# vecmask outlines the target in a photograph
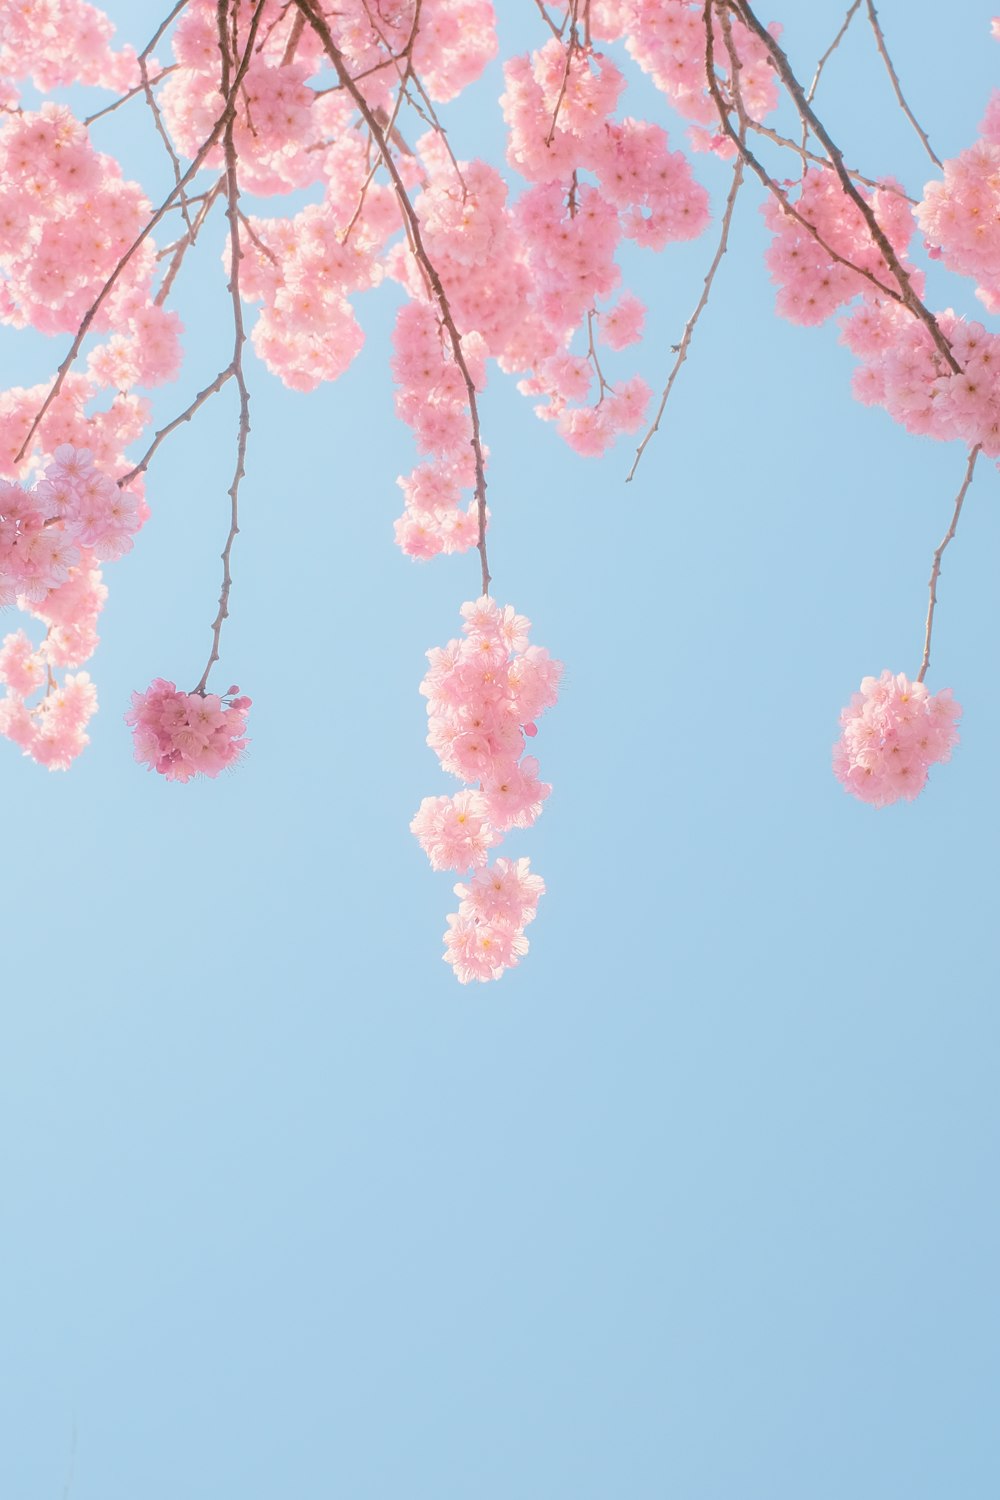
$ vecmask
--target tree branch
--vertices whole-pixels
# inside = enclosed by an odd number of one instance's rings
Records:
[[[240,290],[240,262],[239,209],[240,195],[237,154],[234,140],[237,88],[229,86],[232,64],[227,33],[228,0],[217,0],[217,18],[222,65],[221,92],[226,102],[223,130],[227,209],[231,262],[228,286],[233,310],[234,350],[229,372],[235,380],[239,393],[239,420],[235,469],[228,493],[230,498],[230,525],[222,555],[223,575],[217,613],[212,624],[212,647],[203,672],[194,692],[204,696],[212,666],[218,661],[222,626],[228,615],[228,603],[232,585],[231,562],[232,547],[239,532],[239,489],[245,470],[246,451],[250,429],[249,394],[243,370],[243,349],[246,341]],[[252,54],[255,34],[267,0],[258,0],[242,60],[246,64]],[[227,377],[224,371],[219,378],[220,385]],[[236,15],[234,6],[233,26],[235,34]]]
[[[929,157],[940,169],[944,165],[934,151],[925,132],[911,111],[902,93],[900,83],[888,51],[873,0],[866,0],[868,17],[875,39],[877,48],[891,82],[898,104],[920,139]]]
[[[342,86],[353,100],[370,132],[392,182],[407,230],[413,253],[420,267],[448,335],[454,359],[465,384],[470,415],[476,479],[475,490],[478,518],[478,550],[480,555],[482,592],[487,595],[491,581],[486,544],[486,481],[478,403],[475,387],[462,347],[461,338],[440,276],[429,256],[423,241],[420,222],[391,152],[388,140],[374,112],[351,75],[324,17],[311,0],[293,0],[318,36]]]
[[[976,462],[982,447],[978,443],[970,451],[964,480],[956,498],[954,510],[949,528],[934,554],[929,583],[929,601],[926,619],[923,657],[916,681],[923,682],[929,665],[934,614],[937,601],[936,586],[941,570],[941,562],[944,551],[954,537],[965,498],[973,478]]]
[[[727,250],[729,234],[736,202],[743,180],[744,157],[738,154],[735,162],[732,180],[728,194],[715,255],[705,276],[701,296],[684,329],[680,343],[675,347],[676,359],[671,369],[654,419],[638,447],[631,467],[625,481],[632,481],[646,448],[659,427],[674,384],[687,355],[697,323],[709,300],[715,276]]]
[[[869,204],[854,184],[844,164],[842,154],[808,102],[783,50],[755,15],[747,0],[731,0],[732,7],[743,23],[763,44],[777,73],[797,108],[803,123],[807,123],[827,151],[844,191],[861,213],[886,264],[898,283],[901,299],[913,315],[924,324],[941,356],[953,373],[960,373],[960,367],[947,340],[933,315],[914,291],[909,276]]]

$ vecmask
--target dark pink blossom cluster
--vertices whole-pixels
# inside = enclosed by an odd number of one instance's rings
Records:
[[[536,916],[538,899],[545,891],[543,879],[530,873],[530,862],[526,857],[513,861],[499,857],[491,867],[477,871],[468,884],[460,883],[453,888],[460,899],[459,911],[448,916],[444,960],[453,967],[456,978],[463,983],[496,979],[507,969],[516,966],[529,947],[523,928]]]
[[[555,703],[562,667],[542,648],[529,645],[530,622],[509,606],[501,608],[485,596],[463,605],[464,638],[428,652],[430,667],[420,688],[428,699],[429,741],[446,771],[477,787],[454,795],[425,798],[410,826],[434,868],[463,872],[485,866],[491,849],[511,827],[527,827],[534,823],[551,788],[539,780],[537,759],[524,755],[525,737],[535,737],[537,716]],[[485,920],[474,901],[450,921],[454,938],[449,937],[449,961],[467,967],[476,946],[468,936],[470,927]],[[521,930],[529,918],[526,913],[521,921],[503,923],[506,947],[491,948],[499,972],[527,948]],[[485,971],[465,977],[498,977]],[[529,882],[523,893],[543,889]],[[501,951],[509,955],[504,961],[495,957]]]
[[[133,730],[135,759],[170,780],[187,782],[197,775],[214,777],[237,760],[247,746],[246,723],[251,700],[240,696],[238,687],[231,687],[225,695],[179,691],[172,682],[157,678],[144,693],[133,693],[131,710],[124,717]]]
[[[849,793],[880,808],[899,800],[913,800],[925,786],[930,765],[948,760],[958,737],[955,725],[962,712],[948,688],[931,695],[923,683],[885,670],[879,678],[864,677],[859,691],[841,713],[842,736],[833,749],[833,771]]]

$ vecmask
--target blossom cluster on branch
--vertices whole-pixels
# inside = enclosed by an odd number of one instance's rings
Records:
[[[533,823],[549,790],[525,746],[539,713],[554,703],[560,667],[527,640],[527,621],[493,602],[488,554],[488,462],[479,398],[495,364],[578,455],[600,455],[624,433],[641,434],[636,465],[657,427],[724,256],[737,199],[751,176],[761,184],[778,315],[811,326],[842,312],[842,337],[858,359],[853,392],[913,432],[964,444],[970,458],[949,531],[935,553],[920,673],[867,679],[845,715],[834,770],[850,792],[875,805],[916,795],[931,763],[948,758],[957,712],[948,694],[925,689],[942,553],[953,537],[978,454],[1000,458],[1000,337],[981,323],[927,307],[917,231],[930,258],[971,281],[988,315],[1000,310],[1000,94],[988,105],[979,141],[942,164],[905,102],[872,3],[867,17],[896,94],[934,165],[921,197],[849,167],[813,104],[822,71],[860,7],[852,4],[808,91],[798,80],[775,24],[765,25],[747,0],[536,0],[538,46],[503,61],[506,167],[458,150],[440,112],[480,77],[499,49],[490,0],[177,0],[143,50],[115,48],[111,22],[85,0],[0,0],[0,322],[71,339],[51,382],[0,392],[0,605],[17,605],[27,619],[0,648],[0,732],[42,765],[64,770],[83,747],[97,695],[85,672],[105,591],[99,564],[122,556],[145,519],[144,476],[160,445],[230,382],[240,397],[222,579],[207,665],[189,691],[157,676],[128,712],[137,758],[171,780],[216,774],[245,748],[249,698],[208,691],[228,613],[251,409],[244,347],[290,389],[312,390],[345,374],[363,346],[362,298],[390,279],[404,292],[392,340],[397,414],[413,433],[417,462],[398,482],[405,502],[394,529],[399,549],[413,559],[477,550],[481,597],[464,607],[465,637],[429,654],[430,743],[465,790],[426,799],[412,824],[434,868],[463,874],[445,952],[460,980],[495,978],[521,958],[542,885],[523,860],[487,860],[504,831]],[[626,245],[657,251],[704,233],[711,201],[692,164],[700,151],[730,162],[733,174],[707,275],[652,418],[649,386],[619,357],[642,336],[645,308],[621,276]],[[186,256],[221,225],[233,336],[212,377],[154,433],[147,394],[183,369],[181,317],[170,303]],[[169,163],[172,187],[157,205],[90,136],[97,119],[146,108]],[[629,113],[627,61],[641,69],[687,128],[687,152],[658,121]],[[63,101],[22,99],[24,84],[43,93],[75,85],[117,96],[88,115]],[[304,189],[315,200],[291,212],[283,200]]]

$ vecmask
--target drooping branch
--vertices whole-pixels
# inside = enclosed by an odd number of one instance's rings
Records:
[[[292,25],[281,62],[282,67],[288,66],[294,59],[298,45],[305,28],[305,19],[301,12],[297,12],[293,18]]]
[[[704,278],[703,288],[697,304],[686,324],[679,344],[675,346],[676,357],[670,372],[653,421],[638,447],[631,467],[626,477],[627,483],[632,481],[646,448],[659,427],[674,384],[687,355],[698,321],[709,300],[715,277],[727,249],[732,220],[738,195],[743,181],[744,157],[739,153],[735,161],[732,180],[727,198],[714,257]]]
[[[922,662],[916,680],[923,683],[929,665],[934,614],[937,601],[936,586],[940,573],[943,553],[954,537],[966,495],[971,484],[981,445],[977,444],[970,451],[965,475],[956,499],[950,526],[934,554],[929,582],[929,600],[925,626],[925,638]]]
[[[767,51],[773,66],[795,105],[804,124],[808,125],[827,152],[846,195],[860,212],[886,265],[898,284],[900,297],[914,317],[924,324],[941,356],[953,373],[960,373],[960,367],[936,319],[914,290],[910,278],[869,203],[855,185],[844,163],[842,153],[807,100],[784,51],[757,17],[747,0],[727,0],[735,13],[751,33],[755,35]]]
[[[243,367],[243,351],[246,340],[240,288],[241,247],[239,229],[240,195],[237,154],[234,137],[237,91],[229,85],[232,65],[227,27],[228,0],[217,0],[217,15],[221,60],[221,92],[226,102],[223,127],[223,146],[225,161],[226,198],[231,262],[228,286],[233,312],[234,347],[229,373],[235,380],[239,394],[239,416],[236,459],[233,477],[228,493],[230,498],[230,524],[222,555],[223,575],[217,613],[212,623],[212,647],[203,672],[194,692],[204,695],[212,666],[219,660],[222,625],[228,617],[228,605],[232,584],[231,561],[232,548],[239,531],[239,490],[245,471],[246,452],[250,429],[250,400]],[[253,25],[244,58],[250,57],[255,30]],[[262,13],[264,0],[260,0],[254,18],[255,23]],[[233,25],[235,42],[236,13],[234,5]]]
[[[565,60],[563,73],[548,133],[545,141],[546,147],[551,147],[555,136],[559,116],[571,75],[573,58],[581,46],[578,29],[580,0],[571,0],[567,19],[569,34],[565,49]]]
[[[169,135],[165,127],[149,76],[147,51],[138,56],[138,65],[140,69],[142,90],[154,122],[155,128],[164,146],[171,164],[179,208],[189,232],[193,233],[187,200],[182,181],[183,175],[180,162]]]
[[[180,14],[187,6],[188,0],[176,0],[174,6],[162,21],[139,55],[141,82],[109,105],[84,119],[83,124],[89,127],[93,122],[114,111],[138,94],[146,91],[147,79],[146,71],[143,65],[148,59],[157,43]],[[176,69],[180,64],[174,63],[163,69],[152,82],[154,85]]]
[[[482,592],[488,595],[491,580],[486,545],[486,477],[477,394],[445,288],[424,243],[419,219],[392,154],[385,132],[349,70],[324,17],[312,0],[293,0],[319,38],[341,85],[353,100],[370,133],[391,181],[404,221],[412,250],[447,333],[455,362],[465,385],[472,429],[471,443],[474,455],[476,481],[475,488],[478,519],[478,550],[480,555]]]

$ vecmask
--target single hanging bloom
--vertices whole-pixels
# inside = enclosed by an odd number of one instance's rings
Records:
[[[962,712],[948,688],[932,695],[922,682],[911,682],[905,675],[883,671],[880,678],[864,677],[860,689],[841,713],[842,734],[833,751],[833,771],[848,792],[878,808],[902,799],[913,800],[924,787],[930,765],[948,760],[958,737],[955,725]]]

